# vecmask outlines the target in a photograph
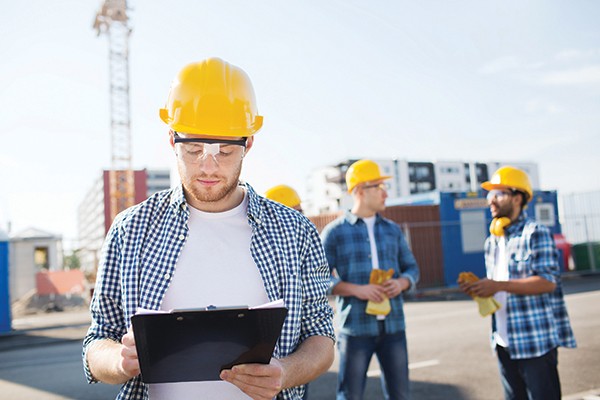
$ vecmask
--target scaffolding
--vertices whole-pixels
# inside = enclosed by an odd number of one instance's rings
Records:
[[[107,34],[109,41],[110,102],[111,134],[111,169],[109,177],[109,187],[111,208],[110,213],[111,221],[120,212],[134,204],[135,193],[134,178],[132,167],[130,121],[129,80],[128,55],[129,51],[129,37],[132,31],[128,24],[127,7],[126,0],[105,0],[96,15],[93,27],[98,34]]]

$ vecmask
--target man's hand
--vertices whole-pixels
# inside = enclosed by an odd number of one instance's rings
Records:
[[[386,281],[382,284],[386,297],[391,299],[396,297],[400,295],[403,291],[407,290],[410,286],[410,281],[405,278],[399,278],[397,279],[390,279]]]
[[[496,281],[485,278],[471,283],[460,283],[460,289],[466,293],[472,296],[485,297],[489,297],[501,290],[500,283]]]
[[[92,376],[96,379],[102,382],[112,384],[121,384],[138,375],[140,370],[133,332],[130,327],[128,332],[123,336],[120,343],[107,339],[99,340],[91,344],[87,354],[87,359]]]
[[[386,291],[382,285],[374,284],[368,284],[364,285],[356,285],[354,296],[362,300],[369,300],[378,303],[383,301],[386,297]]]
[[[140,369],[134,335],[131,326],[126,335],[123,336],[121,342],[123,346],[121,352],[120,368],[122,371],[122,373],[130,378],[132,378],[140,374]]]
[[[254,400],[273,399],[283,389],[284,375],[284,368],[279,360],[272,358],[269,365],[257,364],[245,364],[237,365],[228,370],[223,370],[220,375],[221,379],[231,383],[236,386]]]

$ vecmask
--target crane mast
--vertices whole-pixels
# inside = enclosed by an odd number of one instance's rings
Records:
[[[131,31],[128,21],[126,0],[104,0],[96,15],[93,27],[96,31],[98,36],[105,33],[108,37],[109,43],[110,114],[111,120],[111,169],[109,173],[110,211],[111,221],[120,212],[134,204],[135,200],[134,174],[132,168],[130,120],[129,83],[128,55],[129,51],[129,38]]]

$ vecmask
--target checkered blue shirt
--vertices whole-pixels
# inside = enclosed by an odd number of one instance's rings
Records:
[[[101,339],[108,339],[119,342],[130,324],[130,318],[139,307],[158,311],[174,273],[177,261],[188,235],[189,210],[181,186],[155,194],[140,204],[126,210],[117,217],[107,235],[102,251],[97,282],[90,308],[92,323],[83,342],[84,371],[89,382],[95,382],[86,363],[86,352],[91,342]],[[333,312],[327,301],[330,273],[317,230],[311,222],[300,213],[256,194],[250,185],[242,184],[248,192],[248,222],[253,231],[250,248],[252,257],[260,272],[268,298],[272,301],[282,299],[289,312],[273,355],[281,359],[293,352],[301,342],[314,334],[334,339]],[[148,399],[148,390],[138,376],[124,384],[117,399]],[[277,399],[301,399],[303,387],[286,389],[278,395]]]
[[[367,226],[362,219],[348,211],[330,223],[323,230],[321,235],[330,269],[337,271],[337,277],[332,276],[332,287],[341,281],[364,285],[369,283],[370,275],[372,270],[371,249]],[[374,232],[379,263],[379,267],[384,270],[394,269],[393,278],[405,277],[411,282],[410,291],[414,290],[420,274],[417,263],[400,228],[396,223],[377,214],[374,227]],[[365,313],[367,301],[351,296],[337,296],[336,303],[340,332],[346,334],[355,336],[362,335],[377,336],[379,332],[377,317]],[[391,306],[391,312],[385,317],[385,329],[388,334],[396,333],[405,329],[405,322],[403,308],[403,296],[398,296],[390,300]]]
[[[561,346],[571,348],[576,347],[576,342],[571,328],[567,311],[563,296],[557,250],[548,228],[533,221],[523,212],[517,221],[505,229],[509,279],[519,279],[537,275],[557,285],[553,292],[536,295],[520,295],[507,293],[507,303],[508,351],[512,359],[522,359],[542,356],[554,348]],[[492,277],[499,240],[494,236],[489,236],[485,243],[485,259],[488,278]],[[495,318],[492,318],[492,331],[495,332]],[[493,340],[492,334],[492,345],[496,346]]]

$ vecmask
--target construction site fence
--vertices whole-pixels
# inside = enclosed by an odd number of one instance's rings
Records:
[[[400,226],[419,265],[421,274],[419,287],[437,287],[446,286],[444,275],[444,260],[442,238],[442,231],[446,228],[468,229],[467,223],[458,220],[440,221],[437,206],[412,206],[386,209],[382,214],[395,222]],[[561,253],[566,252],[566,260],[562,262],[564,271],[600,271],[600,214],[562,219],[560,223],[561,229],[554,227],[554,231],[560,231],[564,238],[565,243],[557,241],[557,246]],[[310,217],[319,232],[329,223],[338,217],[342,212],[325,215]],[[486,229],[479,224],[476,228],[482,232],[480,243],[482,253],[484,239],[488,234]],[[446,245],[453,246],[459,246],[452,240],[460,240],[453,237],[445,237]],[[484,262],[482,254],[481,262]]]

